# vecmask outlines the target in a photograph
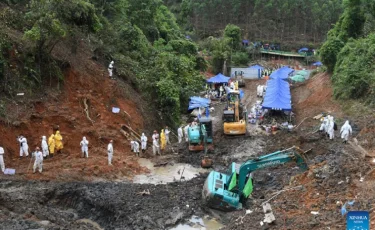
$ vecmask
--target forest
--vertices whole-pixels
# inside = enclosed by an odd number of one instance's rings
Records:
[[[279,1],[273,0],[235,1],[215,0],[202,1],[186,0],[98,0],[7,0],[0,3],[0,24],[2,29],[0,33],[0,89],[3,97],[13,97],[17,91],[37,92],[51,86],[59,88],[64,81],[62,71],[69,66],[69,60],[52,55],[57,46],[61,45],[75,52],[81,38],[88,38],[90,49],[94,51],[93,59],[107,65],[111,60],[115,60],[115,74],[129,83],[147,99],[155,100],[160,113],[168,115],[169,123],[178,123],[181,112],[185,111],[189,96],[202,89],[204,80],[203,74],[209,66],[213,73],[223,72],[232,65],[246,66],[254,57],[253,52],[240,46],[242,39],[253,41],[267,41],[281,44],[281,49],[288,50],[297,49],[304,45],[318,49],[327,70],[332,72],[336,98],[360,98],[369,94],[374,99],[374,67],[373,62],[375,42],[375,3],[370,0],[293,0]],[[5,100],[0,98],[0,108],[4,108]],[[5,114],[4,109],[0,109],[0,114]]]
[[[342,11],[342,0],[285,0],[281,1],[273,0],[255,0],[251,1],[239,0],[208,0],[204,1],[188,0],[163,0],[176,15],[178,22],[185,29],[189,31],[193,31],[198,38],[207,37],[213,35],[220,35],[227,24],[234,24],[240,27],[244,38],[254,41],[265,41],[296,45],[303,44],[320,44],[325,38],[327,32],[337,20]]]

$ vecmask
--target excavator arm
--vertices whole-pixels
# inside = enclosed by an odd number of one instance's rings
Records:
[[[279,151],[253,159],[247,161],[241,165],[237,164],[234,161],[231,166],[229,174],[222,173],[215,171],[210,172],[203,187],[202,196],[206,204],[210,207],[226,211],[240,209],[242,208],[242,202],[253,192],[253,186],[251,177],[251,173],[259,169],[283,164],[288,162],[295,161],[300,168],[304,170],[309,169],[303,157],[300,153],[304,152],[297,147],[294,146],[291,148]]]
[[[293,161],[297,162],[297,166],[303,170],[307,170],[308,168],[306,163],[304,159],[297,151],[297,147],[293,146],[293,147],[285,150],[279,151],[254,159],[248,161],[241,165],[238,175],[238,190],[241,196],[245,196],[246,199],[252,191],[247,191],[248,195],[244,193],[244,189],[246,185],[247,181],[248,175],[256,170],[264,168],[282,164]]]

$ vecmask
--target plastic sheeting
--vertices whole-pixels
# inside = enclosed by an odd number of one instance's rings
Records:
[[[322,62],[319,61],[312,64],[314,66],[322,66],[323,65]]]
[[[266,94],[265,94],[262,106],[263,110],[264,109],[276,110],[291,111],[291,97],[289,83],[285,81],[284,82],[281,78],[277,78],[268,81],[267,86]]]
[[[283,79],[287,79],[292,72],[294,72],[294,69],[290,68],[286,66],[285,66],[281,68],[280,68],[273,72],[270,76],[271,79],[279,79],[277,78]]]
[[[210,106],[211,100],[206,98],[196,97],[198,96],[192,96],[194,97],[190,97],[190,100],[188,109],[189,111],[198,108],[205,108]]]
[[[305,47],[300,49],[299,48],[298,53],[304,52],[307,52],[309,49]]]

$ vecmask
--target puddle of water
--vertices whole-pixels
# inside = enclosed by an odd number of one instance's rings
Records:
[[[139,158],[138,162],[141,166],[146,167],[150,170],[150,174],[136,175],[133,179],[133,183],[137,183],[146,184],[144,183],[153,184],[163,184],[181,180],[189,180],[195,177],[200,173],[208,172],[208,170],[201,168],[197,168],[192,166],[188,164],[180,164],[180,163],[172,165],[168,165],[159,167],[154,167],[152,162],[150,160],[143,158]]]
[[[169,230],[193,230],[218,230],[224,227],[224,225],[223,225],[216,220],[211,218],[211,219],[207,217],[208,216],[202,218],[197,216],[192,216],[188,223],[180,224]]]

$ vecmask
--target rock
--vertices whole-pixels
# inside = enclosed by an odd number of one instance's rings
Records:
[[[40,224],[44,226],[48,226],[50,223],[51,222],[47,220],[43,220],[39,222]]]

